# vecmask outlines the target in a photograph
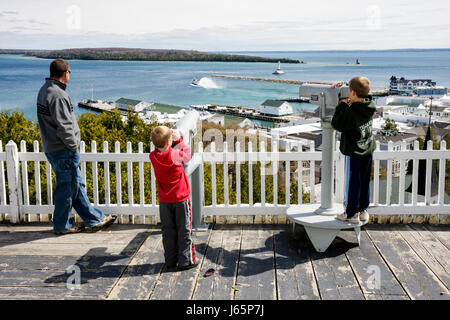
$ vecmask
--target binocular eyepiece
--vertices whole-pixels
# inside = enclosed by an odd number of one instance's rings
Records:
[[[178,131],[185,142],[186,144],[191,145],[193,137],[196,135],[197,127],[197,123],[200,118],[200,113],[194,110],[189,110],[175,125],[174,129],[178,130]]]
[[[348,98],[348,86],[344,85],[339,87],[333,88],[329,85],[305,84],[300,86],[299,96],[308,99],[311,104],[314,104],[320,107],[320,117],[324,120],[329,120],[333,115],[336,107],[341,100]]]

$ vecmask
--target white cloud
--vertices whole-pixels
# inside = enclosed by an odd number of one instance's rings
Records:
[[[438,0],[430,0],[425,3],[421,0],[382,0],[366,3],[348,0],[334,1],[263,0],[229,0],[225,1],[201,0],[168,0],[164,1],[130,0],[123,2],[100,0],[96,1],[88,0],[54,2],[49,0],[34,1],[28,0],[18,0],[10,4],[0,4],[0,20],[2,31],[17,33],[13,42],[0,41],[5,48],[14,45],[30,46],[30,42],[20,42],[25,38],[34,43],[49,46],[56,46],[50,38],[61,39],[58,46],[71,47],[85,47],[96,43],[100,46],[128,46],[214,50],[271,50],[331,49],[361,49],[415,47],[419,48],[434,47],[450,47],[450,25],[447,15],[450,8],[450,2]],[[74,11],[67,11],[72,6],[79,8],[79,16],[73,16]],[[48,39],[41,43],[37,39]],[[75,20],[77,28],[73,28]]]

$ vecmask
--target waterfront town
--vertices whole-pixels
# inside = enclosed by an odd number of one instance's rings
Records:
[[[450,132],[450,96],[447,88],[438,85],[430,79],[420,79],[410,80],[400,77],[392,76],[390,80],[390,87],[381,94],[373,95],[377,108],[373,124],[373,130],[377,141],[379,141],[381,150],[386,150],[389,142],[394,143],[394,150],[398,150],[404,140],[408,149],[413,147],[413,143],[419,138],[424,139],[429,125],[434,136],[438,143]],[[321,150],[321,128],[318,110],[312,113],[308,112],[297,113],[290,103],[291,100],[273,100],[269,99],[262,101],[259,109],[253,109],[240,106],[226,106],[213,104],[201,105],[193,105],[189,107],[200,112],[200,120],[223,125],[231,123],[229,118],[233,118],[232,123],[248,130],[258,130],[264,132],[269,138],[276,136],[284,140],[294,142],[300,142],[308,146],[310,141],[316,142],[316,149]],[[88,100],[80,102],[78,106],[100,112],[108,112],[116,108],[125,114],[130,109],[137,114],[147,123],[155,121],[165,124],[174,124],[187,113],[188,108],[175,109],[170,112],[158,111],[155,107],[156,103],[124,98],[121,98],[114,102]],[[395,130],[386,130],[386,120],[395,124]],[[302,97],[298,97],[297,102],[306,102]],[[124,122],[127,116],[123,115]]]

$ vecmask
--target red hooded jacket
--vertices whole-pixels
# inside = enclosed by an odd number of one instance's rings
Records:
[[[150,159],[154,170],[157,183],[158,193],[159,199],[161,202],[170,203],[182,202],[188,199],[190,195],[190,186],[183,165],[189,161],[192,157],[190,148],[183,141],[181,137],[178,141],[173,142],[172,146],[163,152],[161,152],[156,149],[150,153]]]

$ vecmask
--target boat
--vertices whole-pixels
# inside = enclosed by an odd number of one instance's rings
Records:
[[[278,68],[272,73],[275,74],[284,74],[285,72],[281,70],[281,64],[279,60],[278,64]]]
[[[199,84],[200,80],[196,78],[194,78],[191,83],[190,85],[195,87],[199,86]]]
[[[356,61],[356,65],[360,65],[360,62],[358,58]]]

